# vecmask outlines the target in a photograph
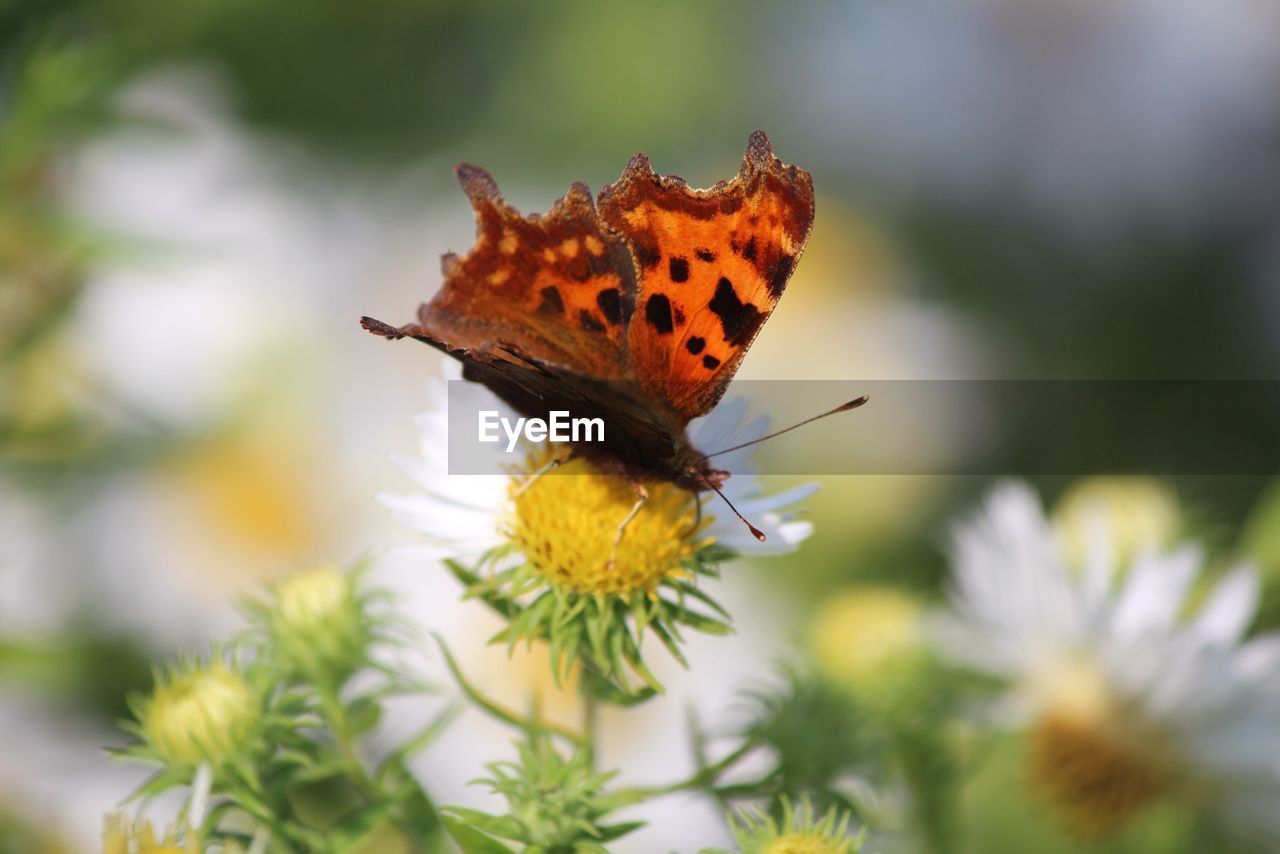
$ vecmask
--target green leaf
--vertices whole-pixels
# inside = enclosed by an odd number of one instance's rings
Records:
[[[685,581],[676,581],[671,585],[682,594],[693,597],[714,610],[726,619],[730,620],[730,614],[707,593],[695,584]]]
[[[653,688],[647,686],[632,692],[624,692],[613,682],[602,679],[593,679],[590,690],[602,701],[614,705],[625,707],[633,707],[648,701],[660,693]]]
[[[606,842],[613,841],[646,825],[645,821],[634,821],[608,825],[603,825],[598,827],[600,842]]]
[[[733,634],[734,630],[730,624],[696,612],[686,610],[679,613],[679,620],[686,625],[704,633],[721,636]]]
[[[441,819],[446,830],[466,854],[510,854],[511,849],[491,836],[481,831],[477,826],[493,821],[493,817],[470,810],[465,811],[450,807],[448,813],[442,814]]]
[[[360,697],[350,704],[348,711],[348,721],[352,735],[359,735],[367,732],[375,728],[381,719],[382,711],[381,705],[374,699],[367,697]]]

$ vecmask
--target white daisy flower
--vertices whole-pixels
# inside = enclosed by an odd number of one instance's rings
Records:
[[[1156,801],[1169,795],[1215,812],[1242,833],[1269,841],[1280,838],[1280,694],[1264,686],[1280,672],[1280,634],[1245,640],[1244,635],[1258,604],[1259,582],[1252,568],[1243,565],[1221,578],[1188,617],[1188,599],[1202,562],[1196,548],[1185,547],[1168,553],[1144,552],[1120,573],[1105,544],[1097,542],[1077,569],[1029,488],[1011,484],[996,489],[977,518],[957,528],[954,536],[952,610],[933,623],[940,652],[1010,685],[1007,708],[1014,722],[1028,727],[1028,775],[1035,789],[1073,828],[1087,834],[1108,834]]]
[[[420,437],[420,458],[394,452],[391,459],[411,477],[422,491],[406,495],[383,494],[378,497],[405,525],[428,535],[431,542],[422,552],[434,556],[471,560],[511,540],[503,529],[512,511],[512,478],[502,475],[448,475],[448,380],[461,378],[460,365],[447,361],[442,377],[429,377],[425,386],[430,409],[416,418]],[[805,500],[818,490],[817,484],[805,484],[773,494],[763,493],[749,447],[718,456],[716,465],[733,473],[721,490],[746,518],[767,535],[761,543],[730,512],[717,513],[710,504],[704,505],[704,519],[709,523],[703,534],[743,555],[774,555],[792,551],[812,533],[812,523],[794,518]],[[769,416],[760,416],[744,425],[747,403],[740,397],[723,402],[706,417],[692,421],[689,431],[694,447],[712,450],[748,442],[766,435],[770,426]],[[486,390],[481,392],[486,408],[510,414],[507,406]],[[616,528],[616,520],[599,520],[612,533]],[[624,518],[632,499],[627,496],[619,519]]]
[[[417,494],[379,496],[403,523],[429,536],[424,556],[452,560],[451,568],[468,586],[471,594],[484,598],[512,619],[502,640],[548,639],[556,674],[565,676],[579,658],[629,692],[628,674],[639,676],[653,691],[661,688],[640,657],[640,642],[649,629],[680,662],[681,625],[719,634],[728,631],[727,614],[696,582],[717,575],[716,561],[730,554],[759,555],[791,551],[812,532],[810,523],[794,519],[802,501],[814,493],[817,485],[804,485],[771,495],[763,493],[747,448],[727,453],[716,462],[733,473],[722,491],[767,537],[760,543],[728,509],[721,513],[710,501],[699,512],[698,497],[669,483],[648,484],[648,497],[618,538],[619,525],[631,514],[636,494],[621,478],[606,476],[571,477],[562,474],[593,474],[593,464],[580,458],[563,465],[558,476],[528,478],[552,458],[550,449],[535,447],[512,475],[449,475],[447,464],[447,387],[444,379],[430,378],[426,387],[432,410],[420,416],[421,458],[393,457],[421,488]],[[766,435],[769,419],[760,417],[743,426],[747,403],[734,399],[691,426],[691,437],[697,447],[716,450]],[[486,392],[482,408],[507,411],[497,398]],[[449,364],[444,377],[458,377],[458,366]]]

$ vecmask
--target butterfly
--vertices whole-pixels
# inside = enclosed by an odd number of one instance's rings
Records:
[[[554,409],[605,420],[605,441],[575,445],[570,455],[588,458],[602,472],[627,478],[639,496],[617,536],[644,503],[646,481],[670,482],[695,494],[719,490],[730,474],[713,466],[710,457],[692,446],[685,431],[690,421],[709,412],[719,402],[752,342],[777,305],[808,240],[815,212],[812,175],[777,158],[763,131],[751,134],[738,176],[705,190],[691,189],[681,177],[656,175],[644,153],[634,155],[618,181],[603,188],[595,200],[586,184],[574,183],[545,215],[523,216],[505,201],[488,171],[464,163],[454,170],[475,211],[477,240],[465,256],[442,256],[443,287],[417,314],[417,322],[397,327],[365,316],[360,322],[367,331],[391,339],[410,337],[429,344],[462,361],[464,378],[482,383],[522,415],[541,418]],[[759,540],[765,536],[729,505]],[[860,405],[862,398],[817,417]]]

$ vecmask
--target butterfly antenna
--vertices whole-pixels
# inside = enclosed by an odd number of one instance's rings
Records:
[[[828,411],[801,421],[788,427],[765,436],[705,455],[709,458],[745,448],[758,444],[784,434],[818,420],[840,413],[861,407],[869,401],[869,395],[863,395]]]
[[[766,540],[766,535],[760,530],[750,523],[737,509],[718,487],[713,486],[711,487],[730,508],[735,515],[742,521],[758,541],[763,542]]]

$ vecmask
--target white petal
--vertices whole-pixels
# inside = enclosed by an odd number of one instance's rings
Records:
[[[474,541],[491,540],[496,544],[501,541],[496,532],[498,516],[495,512],[446,505],[426,495],[411,495],[407,496],[380,494],[378,500],[390,509],[405,524],[432,537],[445,541]]]
[[[750,519],[752,514],[761,514],[792,507],[806,500],[815,494],[820,488],[818,484],[810,483],[796,486],[771,495],[761,495],[740,500],[735,500],[735,504],[743,514]]]
[[[1259,579],[1252,567],[1243,566],[1234,570],[1216,585],[1210,597],[1200,611],[1193,625],[1194,630],[1209,642],[1224,644],[1234,644],[1239,642],[1253,617],[1257,605],[1259,593]]]
[[[1238,672],[1246,679],[1260,684],[1267,680],[1274,680],[1280,673],[1280,632],[1272,632],[1257,637],[1240,647],[1235,653],[1234,662]]]
[[[1198,569],[1199,555],[1196,549],[1187,547],[1168,555],[1147,554],[1139,557],[1130,571],[1121,591],[1111,619],[1111,629],[1117,639],[1132,639],[1147,633],[1169,630],[1174,624],[1184,604],[1186,595]]]

